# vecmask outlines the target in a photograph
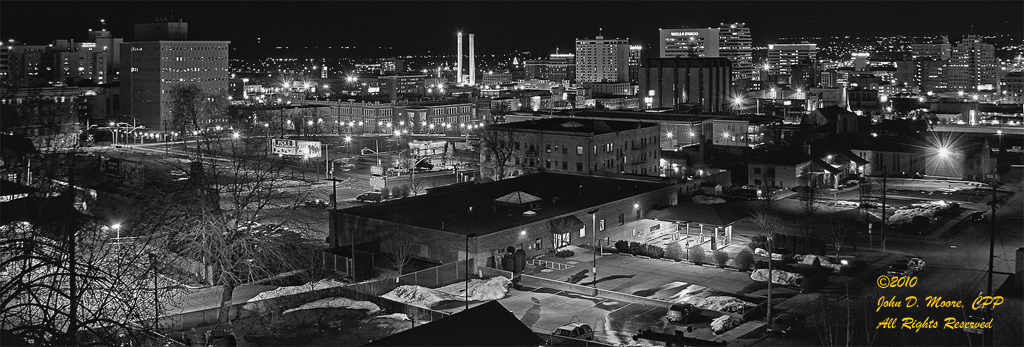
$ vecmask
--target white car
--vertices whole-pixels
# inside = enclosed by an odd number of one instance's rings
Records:
[[[551,335],[551,340],[549,341],[551,345],[575,345],[577,341],[574,340],[583,340],[592,341],[594,338],[594,331],[588,324],[582,323],[571,323],[562,326],[554,330]]]

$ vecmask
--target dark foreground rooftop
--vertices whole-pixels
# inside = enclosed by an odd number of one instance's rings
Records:
[[[543,346],[545,342],[506,308],[497,301],[491,301],[448,317],[395,334],[369,343],[363,346]]]

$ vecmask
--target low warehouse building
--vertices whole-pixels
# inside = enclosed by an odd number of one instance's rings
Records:
[[[615,241],[601,235],[606,228],[643,218],[642,211],[676,204],[679,194],[677,185],[660,182],[543,172],[511,179],[480,184],[450,186],[431,190],[426,195],[332,211],[332,230],[327,242],[333,248],[348,247],[354,239],[357,244],[377,240],[393,232],[407,232],[415,236],[418,242],[416,253],[418,257],[443,263],[466,259],[466,247],[472,259],[488,259],[480,265],[490,264],[509,246],[525,250],[528,256],[546,253],[566,245],[591,244],[595,239],[605,245]]]

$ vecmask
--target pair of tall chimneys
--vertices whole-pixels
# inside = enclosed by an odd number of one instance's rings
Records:
[[[474,34],[468,34],[469,40],[469,56],[468,61],[469,65],[468,78],[468,84],[475,85],[475,53]],[[463,53],[463,43],[462,39],[463,33],[458,31],[457,38],[457,83],[462,83],[466,82],[463,76],[463,67],[462,63]]]

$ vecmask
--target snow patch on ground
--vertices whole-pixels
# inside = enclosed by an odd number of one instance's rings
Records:
[[[723,333],[736,327],[743,323],[739,319],[729,315],[724,315],[714,319],[710,324],[713,333],[717,335]]]
[[[691,303],[699,308],[723,312],[741,312],[748,307],[756,307],[757,305],[734,297],[726,296],[711,296],[704,298],[694,297],[684,301]]]
[[[466,300],[466,282],[458,282],[441,288],[433,289],[411,285],[403,285],[382,296],[387,299],[421,307],[429,308],[442,301],[459,300]],[[512,282],[508,279],[500,276],[488,279],[472,279],[469,283],[469,300],[478,301],[487,301],[500,299],[507,295],[508,287]]]
[[[784,285],[799,286],[803,280],[803,276],[799,274],[773,269],[772,272],[772,283]],[[767,282],[768,278],[768,269],[756,269],[751,274],[751,279],[760,282]]]
[[[463,299],[450,294],[433,289],[412,285],[403,285],[383,295],[383,298],[419,307],[428,308],[439,302],[451,300],[458,300]]]
[[[815,259],[819,259],[819,264],[824,267],[832,268],[834,273],[839,273],[841,269],[841,265],[832,263],[828,258],[822,256],[812,255],[804,255],[802,256],[798,255],[794,257],[795,260],[802,264],[812,265]]]
[[[317,281],[308,283],[298,286],[286,286],[262,292],[251,298],[246,302],[254,302],[278,297],[291,295],[329,288],[344,286],[348,284],[331,279],[323,279]]]
[[[472,279],[469,283],[469,300],[484,301],[497,300],[505,297],[512,282],[506,277],[499,276],[484,280],[482,279]],[[437,289],[440,291],[459,296],[465,298],[466,282],[460,282]]]
[[[336,308],[361,309],[369,311],[368,314],[373,314],[379,312],[381,309],[376,305],[367,301],[356,301],[351,299],[340,297],[331,297],[303,304],[298,307],[286,310],[282,314],[303,310],[315,309]]]
[[[387,319],[404,320],[406,321],[410,320],[407,314],[401,313],[394,313],[392,314],[375,316],[374,319]]]

